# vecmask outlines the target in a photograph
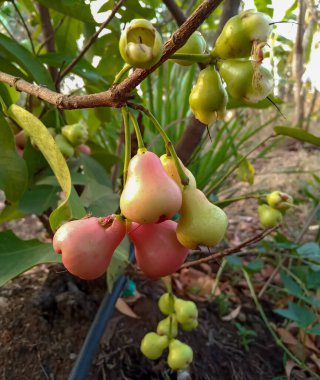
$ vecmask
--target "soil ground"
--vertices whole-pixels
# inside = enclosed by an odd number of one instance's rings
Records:
[[[67,379],[105,292],[104,279],[88,282],[81,281],[69,275],[61,265],[40,265],[0,288],[0,379],[7,380],[41,379],[58,380]],[[189,344],[194,349],[194,361],[190,368],[190,375],[193,380],[260,380],[284,379],[283,353],[277,346],[258,314],[250,297],[239,291],[242,308],[238,316],[228,321],[222,319],[219,315],[218,304],[214,301],[198,302],[199,312],[199,326],[195,331],[181,334],[179,339]],[[163,290],[161,282],[146,280],[140,277],[134,279],[141,297],[131,305],[132,311],[141,318],[135,319],[116,311],[109,322],[88,379],[92,380],[105,379],[115,380],[122,379],[176,379],[178,375],[169,371],[164,359],[152,362],[143,357],[139,349],[140,341],[146,332],[154,331],[161,316],[156,303]],[[318,152],[302,149],[298,151],[285,152],[286,161],[282,159],[282,152],[273,151],[271,160],[266,160],[257,172],[256,188],[273,188],[290,191],[289,187],[299,192],[299,185],[311,179],[310,174],[305,177],[275,175],[274,168],[278,171],[291,167],[298,168],[300,164],[305,171],[319,169],[320,163]],[[230,241],[237,242],[249,237],[257,228],[256,201],[240,202],[226,209],[231,222]],[[7,224],[4,228],[13,228],[20,237],[28,240],[32,237],[45,238],[41,223],[33,216],[17,222]],[[292,238],[300,229],[311,208],[311,203],[291,211],[291,224],[285,228]],[[234,321],[240,322],[245,328],[256,331],[256,335],[246,349]],[[265,301],[263,305],[270,322],[277,324],[281,322],[272,311],[273,306]],[[188,379],[187,374],[179,374],[179,380]],[[314,233],[310,230],[306,232],[311,238]],[[299,376],[292,378],[307,379]],[[217,264],[212,270],[217,271]]]

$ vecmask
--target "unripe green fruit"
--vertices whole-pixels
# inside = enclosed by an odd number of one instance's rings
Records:
[[[182,204],[180,211],[180,219],[178,220],[177,237],[181,244],[191,249],[196,249],[198,246],[203,245],[210,247],[219,243],[223,238],[226,232],[228,224],[228,220],[224,211],[209,201],[203,192],[198,189],[192,189],[187,186],[183,189]]]
[[[168,364],[171,369],[176,370],[186,369],[192,361],[193,359],[193,352],[190,346],[176,339],[174,339],[174,340],[170,342],[169,347]]]
[[[229,19],[223,29],[217,40],[212,54],[223,59],[249,57],[251,54],[254,40],[256,43],[266,42],[270,34],[272,27],[270,24],[272,20],[269,16],[260,12],[256,12],[255,10],[247,10]]]
[[[77,146],[86,142],[88,138],[88,132],[86,126],[80,123],[75,123],[77,124],[68,125],[64,126],[61,131],[62,131],[62,135],[74,146]]]
[[[73,156],[74,154],[74,149],[73,147],[63,135],[59,134],[57,134],[54,139],[60,150],[62,154],[65,158],[69,158]]]
[[[182,330],[187,331],[191,331],[197,328],[198,326],[198,320],[196,319],[194,319],[190,322],[181,324],[181,326]]]
[[[183,187],[176,165],[172,156],[167,156],[169,155],[165,154],[160,157],[160,160],[165,170],[170,177],[177,183],[182,191]],[[189,180],[189,182],[188,186],[191,188],[196,188],[196,180],[191,171],[183,165],[180,159],[179,159],[183,169],[184,173],[188,176]]]
[[[176,51],[177,54],[202,54],[205,52],[206,48],[206,42],[204,38],[200,32],[196,30],[189,38],[185,44],[181,48]],[[172,61],[181,65],[185,66],[189,66],[193,64],[194,62],[186,60],[173,59]]]
[[[156,359],[160,358],[164,350],[164,349],[168,347],[169,341],[168,337],[165,335],[161,336],[153,332],[148,332],[144,337],[141,342],[140,348],[142,353],[148,358],[152,360],[156,360]]]
[[[292,206],[293,202],[293,198],[289,195],[285,193],[283,193],[279,191],[274,191],[270,193],[268,193],[266,198],[267,198],[268,205],[276,209],[286,210]]]
[[[177,336],[178,332],[178,325],[176,317],[174,314],[173,314],[160,321],[157,326],[157,334],[162,335],[166,335],[170,339],[174,338]]]
[[[158,301],[158,306],[161,312],[164,314],[168,315],[174,313],[174,301],[175,297],[172,295],[168,293],[163,293],[165,294],[162,294]]]
[[[163,51],[162,38],[158,32],[148,20],[142,19],[133,19],[123,32],[120,38],[119,45],[120,53],[125,62],[135,67],[147,69],[157,63],[160,59]]]
[[[208,66],[200,72],[198,79],[189,96],[189,104],[192,112],[198,120],[205,124],[212,124],[218,117],[223,117],[226,109],[226,105],[228,101],[228,96],[218,73],[213,66]]]
[[[235,59],[231,59],[219,62],[219,70],[222,77],[226,83],[229,94],[236,99],[248,102],[256,103],[264,99],[272,92],[274,83],[272,74],[269,70],[259,64],[254,64],[254,61]]]
[[[196,304],[192,301],[185,300],[177,298],[175,300],[174,307],[176,315],[177,321],[181,324],[188,324],[192,322],[198,317],[198,310]]]
[[[261,12],[258,12],[253,9],[251,9],[240,13],[241,23],[242,21],[242,27],[245,33],[251,41],[266,42],[270,35],[272,28],[272,24],[271,26],[272,20],[268,15]]]
[[[269,206],[269,205],[264,204],[258,206],[258,213],[260,222],[263,227],[269,228],[277,226],[282,220],[283,216],[280,211]]]

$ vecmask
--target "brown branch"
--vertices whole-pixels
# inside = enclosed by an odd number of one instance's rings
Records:
[[[258,242],[278,228],[278,226],[274,227],[266,230],[245,241],[239,245],[238,246],[225,249],[219,252],[216,252],[210,255],[195,261],[188,262],[184,264],[179,268],[181,269],[186,268],[198,265],[202,263],[207,263],[213,261],[218,260],[234,253],[240,252],[242,249]]]
[[[45,43],[46,51],[49,53],[54,53],[55,51],[54,30],[52,25],[51,20],[49,9],[45,6],[39,3],[38,6],[41,24]],[[58,76],[58,69],[52,66],[49,66],[48,68],[50,72],[52,78],[55,83],[57,81],[56,80]],[[56,88],[59,92],[59,86],[56,86]]]
[[[163,0],[163,2],[167,7],[172,15],[175,19],[178,25],[181,26],[186,20],[187,19],[180,7],[176,4],[174,0]]]
[[[61,81],[73,68],[80,60],[93,44],[94,44],[102,30],[105,28],[114,17],[125,1],[126,0],[119,0],[119,2],[113,7],[112,11],[105,21],[101,24],[100,28],[93,34],[83,48],[79,53],[67,67],[60,73],[59,77],[59,81]]]
[[[98,93],[80,96],[70,96],[61,94],[50,90],[42,86],[32,84],[27,82],[20,78],[12,76],[6,73],[0,72],[0,81],[7,83],[19,91],[23,91],[44,100],[60,109],[73,109],[103,107],[113,107],[118,108],[125,105],[130,96],[130,92],[134,89],[149,75],[164,62],[177,50],[181,47],[190,36],[223,0],[205,0],[198,8],[174,34],[166,43],[164,49],[164,53],[161,59],[158,63],[148,70],[136,69],[129,77],[119,84],[112,86],[109,90]]]
[[[60,20],[57,25],[53,30],[53,34],[49,35],[41,44],[38,48],[36,54],[39,55],[42,49],[48,44],[50,40],[52,40],[59,29],[62,25],[65,19],[65,16],[63,16]]]

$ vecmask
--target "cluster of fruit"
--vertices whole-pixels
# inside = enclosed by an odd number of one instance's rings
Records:
[[[165,293],[160,298],[158,302],[159,309],[164,314],[169,316],[158,323],[156,332],[150,332],[146,334],[142,340],[140,348],[143,354],[148,358],[152,360],[158,359],[162,356],[165,349],[168,348],[169,352],[167,358],[167,362],[170,368],[174,370],[179,370],[186,369],[193,360],[193,352],[191,347],[177,339],[176,338],[178,334],[178,325],[180,324],[181,329],[185,331],[190,331],[194,329],[198,326],[198,312],[196,304],[191,301],[187,301],[176,297],[171,293]]]
[[[293,199],[289,194],[278,191],[274,191],[266,195],[266,199],[267,203],[260,204],[258,207],[258,213],[260,222],[263,227],[269,228],[274,227],[279,224],[282,220],[285,213],[289,208],[293,206]]]
[[[91,279],[99,277],[106,271],[114,251],[127,233],[135,248],[135,257],[140,268],[148,277],[155,278],[166,276],[178,270],[184,261],[190,249],[194,249],[202,245],[211,247],[221,241],[226,231],[228,223],[227,217],[223,210],[212,204],[200,190],[196,188],[196,182],[191,172],[180,163],[189,178],[189,184],[183,187],[174,159],[166,154],[160,158],[155,154],[143,148],[130,160],[125,184],[120,199],[121,216],[114,215],[103,218],[90,217],[66,223],[59,228],[54,237],[53,244],[55,251],[62,254],[62,260],[66,268],[72,273],[84,279]],[[178,211],[180,215],[178,222],[170,220]]]
[[[75,124],[62,126],[61,133],[57,134],[54,128],[48,128],[48,130],[54,139],[63,156],[67,159],[70,158],[76,154],[81,153],[89,155],[91,154],[91,150],[89,146],[85,144],[88,139],[88,134],[87,127],[81,123],[77,123]],[[19,130],[15,135],[15,140],[17,152],[22,156],[24,148],[29,137],[25,130]],[[36,143],[34,143],[31,137],[31,144],[37,149]]]
[[[262,49],[266,44],[272,28],[272,20],[268,15],[254,10],[247,10],[229,19],[218,38],[215,45],[208,58],[207,67],[200,72],[196,83],[191,92],[189,99],[190,108],[197,119],[206,124],[210,124],[220,117],[224,116],[228,99],[228,94],[240,101],[255,103],[264,99],[273,91],[273,77],[270,71],[262,66],[263,54]],[[131,20],[131,22],[121,35],[119,46],[121,55],[125,61],[133,67],[142,68],[149,68],[159,61],[163,52],[161,36],[148,20],[141,19]],[[190,65],[206,51],[206,42],[200,32],[194,32],[182,48],[175,53],[185,57],[181,59],[177,58],[171,60],[179,64],[186,66]]]

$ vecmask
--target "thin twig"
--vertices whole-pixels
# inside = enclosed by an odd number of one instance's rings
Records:
[[[39,47],[36,53],[36,55],[39,55],[44,46],[50,41],[54,38],[54,36],[58,30],[59,30],[63,23],[65,19],[65,16],[63,16],[60,20],[56,27],[54,28],[53,33],[44,40]]]
[[[210,255],[200,259],[185,263],[179,268],[181,269],[190,267],[204,263],[208,263],[209,262],[218,260],[234,253],[240,252],[242,249],[248,246],[256,243],[263,239],[277,229],[280,226],[275,226],[275,227],[265,230],[258,234],[245,241],[239,245],[235,247],[228,248],[218,252],[216,252]]]
[[[31,34],[25,22],[23,17],[14,0],[11,0],[12,3],[24,27],[30,41],[32,50],[34,55],[36,55],[36,54],[32,38]]]
[[[125,1],[126,0],[119,0],[119,2],[113,7],[112,11],[105,21],[101,24],[100,28],[90,37],[89,41],[85,44],[83,48],[75,58],[70,63],[59,75],[59,81],[61,81],[73,68],[80,60],[93,44],[94,44],[102,30],[105,28],[114,17]]]

